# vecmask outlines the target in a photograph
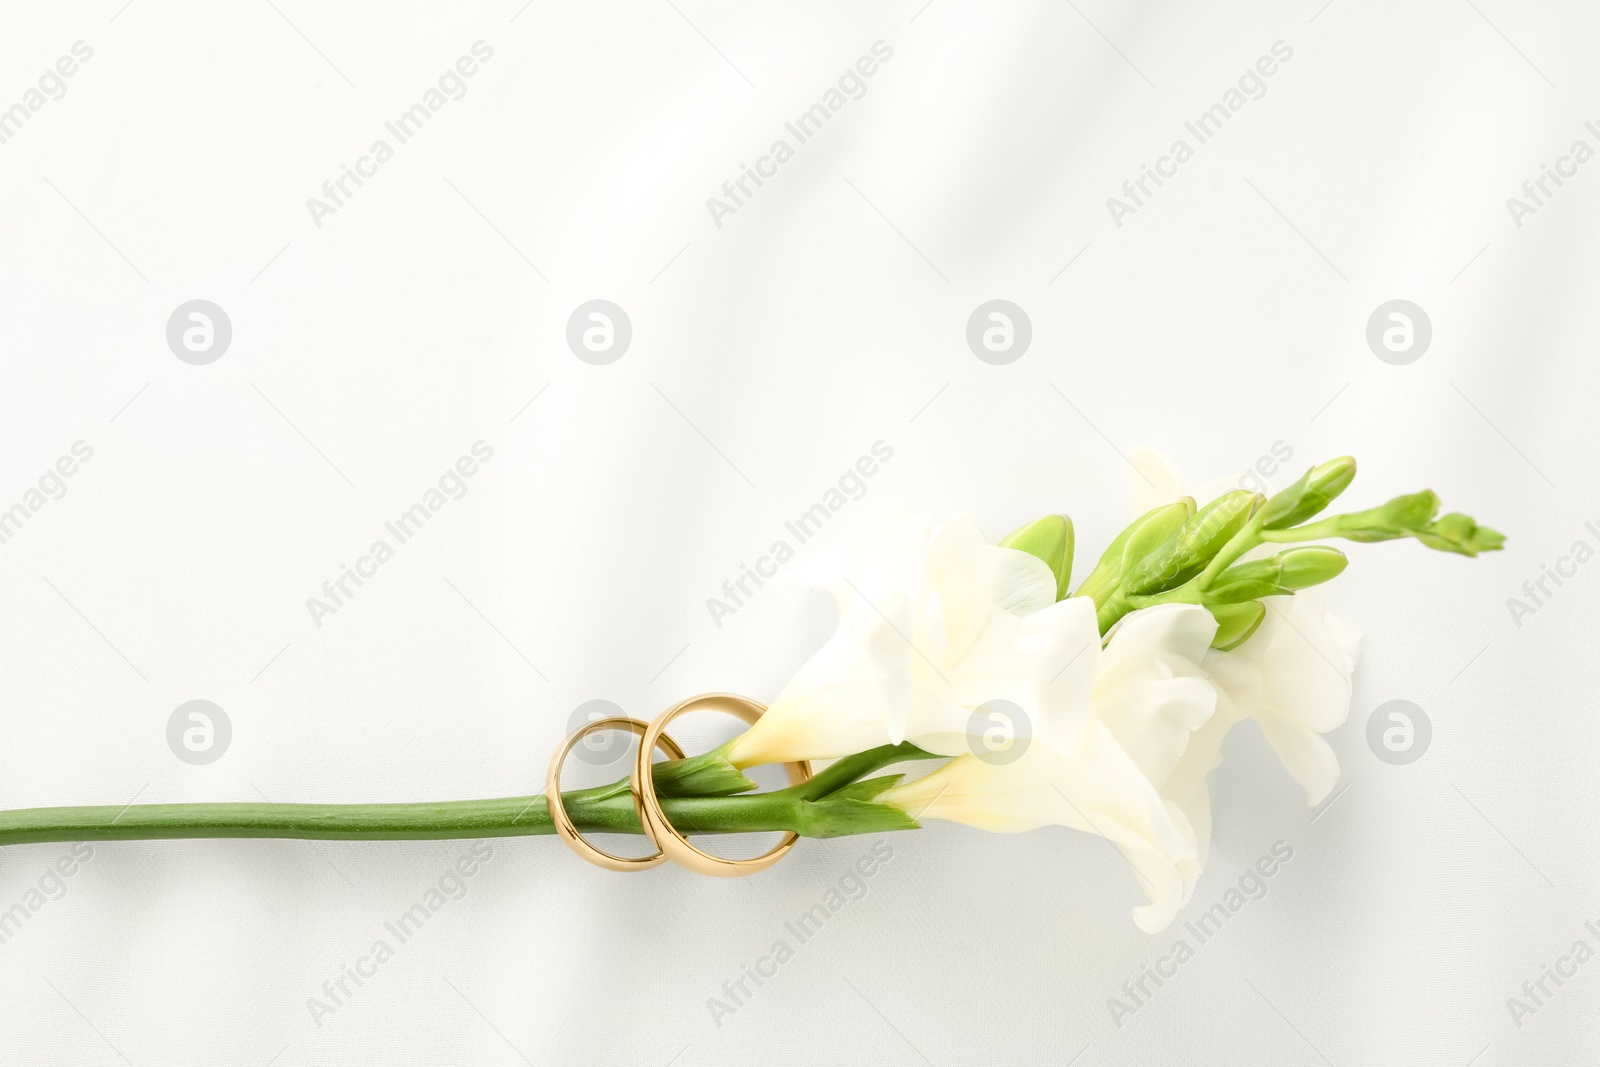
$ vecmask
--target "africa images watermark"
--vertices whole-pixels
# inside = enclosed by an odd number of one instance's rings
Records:
[[[63,498],[68,492],[67,480],[76,474],[81,466],[93,457],[95,450],[84,441],[79,439],[70,446],[69,453],[61,456],[39,476],[35,485],[22,493],[19,501],[0,512],[0,544],[6,544],[15,538],[29,518],[44,508],[46,504]]]
[[[1106,1006],[1114,1025],[1120,1029],[1127,1019],[1148,1005],[1163,985],[1178,975],[1180,967],[1194,957],[1197,946],[1204,945],[1215,937],[1227,922],[1250,902],[1264,898],[1268,891],[1268,880],[1295,856],[1293,846],[1278,840],[1223,893],[1221,900],[1185,923],[1184,928],[1195,940],[1193,947],[1186,938],[1179,937],[1166,953],[1156,959],[1154,965],[1141,965],[1141,974],[1122,983],[1122,997],[1112,996],[1107,999]]]
[[[785,132],[795,143],[784,137],[775,138],[765,154],[756,158],[754,167],[741,163],[739,175],[722,183],[722,197],[707,197],[706,205],[712,220],[720,230],[724,217],[735,214],[768,180],[777,176],[779,167],[794,157],[798,147],[807,143],[851,100],[859,100],[867,94],[867,80],[876,74],[881,63],[888,63],[895,50],[881,39],[871,45],[870,55],[863,55],[839,76],[835,87],[827,88],[820,100],[791,121],[784,122]]]
[[[1255,462],[1242,473],[1237,483],[1239,488],[1255,493],[1267,494],[1271,492],[1271,480],[1293,459],[1294,449],[1292,445],[1281,439],[1272,444],[1268,453],[1259,456]]]
[[[366,953],[358,957],[353,964],[342,964],[337,977],[323,981],[320,996],[308,996],[306,1004],[312,1020],[319,1030],[327,1018],[347,1006],[366,982],[377,976],[380,967],[395,957],[398,948],[412,940],[431,919],[442,911],[448,903],[463,899],[469,892],[469,881],[494,858],[494,846],[484,839],[473,842],[415,902],[395,919],[384,923],[385,936],[376,938]]]
[[[1587,939],[1580,937],[1574,941],[1568,952],[1556,958],[1553,964],[1541,964],[1537,977],[1524,980],[1521,986],[1521,996],[1508,997],[1505,1004],[1517,1028],[1521,1029],[1526,1018],[1535,1014],[1548,1004],[1567,983],[1578,976],[1579,968],[1595,956],[1596,950]],[[1592,920],[1584,922],[1584,932],[1600,943],[1600,925]]]
[[[384,529],[394,543],[383,537],[376,539],[364,555],[357,557],[353,565],[341,563],[339,576],[322,582],[322,597],[311,596],[305,601],[312,621],[319,630],[327,617],[335,614],[351,600],[366,581],[375,577],[380,566],[394,558],[397,548],[407,543],[452,500],[460,500],[468,493],[468,482],[494,455],[494,448],[482,440],[472,443],[469,453],[457,458],[422,495],[420,499],[393,519],[384,523]]]
[[[751,964],[741,965],[739,975],[722,983],[722,997],[713,996],[707,999],[706,1006],[716,1027],[720,1029],[725,1019],[737,1013],[769,979],[776,977],[780,967],[795,958],[797,949],[811,940],[850,903],[865,898],[869,890],[869,880],[894,858],[894,850],[888,842],[880,840],[858,858],[827,890],[820,901],[794,919],[783,924],[786,936],[777,938],[766,953],[756,958]]]
[[[4,945],[17,935],[28,921],[50,903],[63,899],[68,894],[68,881],[94,858],[93,846],[87,842],[76,842],[23,893],[20,900],[0,913],[0,945]]]
[[[1183,126],[1195,144],[1182,136],[1173,141],[1167,153],[1156,158],[1154,165],[1141,163],[1141,174],[1122,183],[1121,192],[1126,199],[1113,196],[1107,198],[1106,205],[1112,221],[1118,229],[1122,228],[1124,218],[1137,213],[1169,179],[1176,177],[1180,166],[1194,158],[1197,147],[1206,143],[1219,133],[1227,122],[1251,100],[1261,100],[1268,92],[1267,80],[1278,72],[1280,64],[1288,62],[1294,55],[1293,48],[1280,39],[1271,45],[1269,54],[1260,56],[1253,65],[1240,75],[1235,86],[1227,89],[1221,99]]]
[[[67,80],[78,72],[82,63],[87,63],[94,55],[94,49],[81,39],[71,44],[70,53],[61,56],[37,78],[36,85],[25,90],[18,102],[0,111],[0,145],[4,145],[14,138],[28,121],[51,101],[60,101],[68,92]]]
[[[776,539],[765,554],[756,558],[753,566],[741,562],[739,575],[722,583],[722,597],[711,596],[705,602],[713,622],[720,630],[724,616],[736,614],[779,569],[796,555],[796,545],[803,545],[818,533],[826,522],[845,508],[848,503],[862,499],[868,491],[868,482],[894,455],[894,449],[881,439],[871,444],[870,453],[861,456],[839,476],[835,485],[827,489],[820,499],[793,519],[784,523],[785,532],[794,539],[794,546],[785,537]]]
[[[1522,597],[1512,596],[1507,598],[1506,605],[1516,629],[1522,628],[1524,618],[1535,614],[1557,595],[1566,582],[1576,578],[1580,568],[1596,556],[1596,545],[1600,545],[1600,524],[1589,520],[1583,527],[1593,542],[1583,536],[1574,541],[1567,553],[1556,558],[1553,565],[1541,563],[1541,572],[1538,577],[1523,581],[1521,589]]]
[[[339,176],[323,182],[322,189],[323,198],[307,197],[306,206],[317,229],[322,228],[324,218],[338,212],[368,180],[377,176],[379,167],[394,158],[397,147],[408,143],[449,101],[462,99],[468,92],[467,80],[479,72],[480,65],[493,59],[494,50],[482,39],[471,44],[470,55],[462,55],[438,77],[435,85],[425,90],[419,101],[403,111],[394,119],[384,123],[384,129],[395,143],[381,137],[371,144],[366,154],[357,157],[353,167],[341,163]]]
[[[1514,195],[1507,198],[1506,207],[1516,228],[1521,229],[1527,218],[1537,213],[1565,184],[1564,179],[1576,178],[1580,167],[1595,156],[1596,150],[1586,139],[1578,138],[1570,146],[1567,153],[1557,157],[1554,166],[1542,163],[1538,177],[1523,181],[1520,197]],[[1600,144],[1600,127],[1593,119],[1584,123],[1584,130]]]

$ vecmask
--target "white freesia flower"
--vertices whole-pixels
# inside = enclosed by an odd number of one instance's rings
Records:
[[[1202,666],[1220,690],[1216,720],[1195,745],[1194,763],[1199,769],[1198,793],[1204,798],[1204,773],[1220,762],[1220,744],[1228,728],[1247,717],[1254,717],[1285,766],[1306,791],[1309,806],[1324,800],[1338,779],[1339,767],[1332,749],[1320,735],[1344,723],[1352,700],[1352,677],[1359,655],[1360,631],[1326,611],[1326,593],[1320,586],[1285,597],[1264,598],[1268,613],[1256,633],[1232,652],[1209,651]],[[1131,458],[1141,474],[1129,479],[1138,512],[1183,496],[1182,482],[1171,463],[1157,453],[1143,449]],[[1208,498],[1238,486],[1213,484]],[[1263,545],[1245,558],[1271,555],[1271,547]]]
[[[734,743],[729,756],[736,765],[830,758],[907,740],[931,752],[957,757],[937,771],[878,796],[918,818],[946,819],[1001,833],[1061,825],[1106,837],[1129,859],[1149,902],[1133,911],[1139,927],[1151,933],[1166,928],[1191,896],[1210,844],[1210,809],[1205,775],[1220,762],[1223,737],[1238,722],[1253,716],[1314,804],[1326,796],[1337,777],[1337,763],[1320,734],[1342,723],[1348,711],[1355,633],[1324,611],[1320,589],[1267,601],[1269,614],[1254,636],[1230,653],[1209,649],[1217,623],[1198,605],[1169,604],[1129,613],[1102,644],[1091,599],[1055,600],[1056,583],[1047,565],[1031,555],[987,544],[970,516],[958,515],[939,523],[891,506],[864,511],[844,548],[798,569],[806,579],[834,594],[841,620],[833,638],[797,672],[763,717]],[[1141,463],[1140,511],[1183,495],[1177,475],[1166,462],[1148,454]],[[1022,716],[1010,745],[991,751],[974,729],[975,711],[1003,703]]]
[[[1193,605],[1167,605],[1127,615],[1103,651],[1096,637],[1057,682],[1060,694],[1021,751],[963,755],[931,774],[881,795],[878,800],[899,806],[914,817],[956,821],[994,832],[1018,832],[1056,824],[1103,836],[1115,844],[1131,864],[1150,902],[1133,910],[1136,923],[1149,933],[1166,928],[1191,896],[1201,865],[1210,820],[1203,787],[1204,767],[1195,773],[1190,738],[1211,721],[1217,693],[1200,666],[1217,625],[1208,611]],[[1093,606],[1086,598],[1071,598],[1061,603],[1080,605],[1085,627],[1095,631]]]
[[[967,751],[966,736],[973,710],[989,701],[1006,700],[1037,719],[1055,698],[1051,683],[1088,643],[1099,644],[1091,609],[1055,600],[1056,582],[1046,563],[1028,554],[987,544],[971,516],[961,513],[939,523],[896,506],[870,508],[857,519],[844,550],[818,560],[803,577],[833,593],[841,617],[836,633],[794,676],[755,725],[737,739],[729,757],[738,765],[838,757],[906,739],[929,751],[949,755]]]

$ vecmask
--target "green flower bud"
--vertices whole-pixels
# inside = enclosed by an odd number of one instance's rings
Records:
[[[1399,528],[1412,531],[1423,529],[1432,521],[1438,510],[1441,501],[1432,490],[1425,490],[1420,492],[1397,497],[1382,506],[1382,511]]]
[[[1267,608],[1257,600],[1248,602],[1209,607],[1218,624],[1218,630],[1211,643],[1212,647],[1225,651],[1232,650],[1252,636],[1265,617]]]
[[[1439,506],[1438,497],[1430,489],[1416,493],[1399,496],[1380,506],[1366,511],[1339,517],[1338,533],[1350,540],[1367,543],[1389,540],[1413,535],[1427,530]]]
[[[1218,498],[1191,516],[1173,536],[1156,551],[1146,556],[1124,576],[1123,586],[1129,593],[1144,594],[1164,591],[1183,584],[1196,575],[1248,521],[1263,497],[1245,490],[1235,490]]]
[[[1210,559],[1247,524],[1251,516],[1265,500],[1264,496],[1241,489],[1232,491],[1214,500],[1194,516],[1185,526],[1181,536],[1185,555],[1192,562],[1203,562]]]
[[[1049,566],[1056,580],[1056,599],[1060,600],[1067,595],[1074,552],[1074,529],[1070,519],[1064,515],[1052,514],[1015,530],[1000,541],[1000,546],[1019,550],[1039,558]]]
[[[1193,499],[1185,497],[1181,501],[1151,509],[1123,530],[1105,551],[1090,574],[1079,587],[1075,595],[1090,597],[1100,606],[1120,585],[1124,570],[1124,561],[1134,536],[1143,532],[1146,526],[1155,521],[1169,522],[1176,508],[1177,522],[1172,526],[1164,526],[1160,531],[1162,541],[1194,512]],[[1133,558],[1140,558],[1147,548]],[[1160,544],[1158,539],[1150,547]]]
[[[1262,529],[1277,530],[1292,527],[1321,512],[1352,483],[1356,472],[1356,463],[1352,457],[1344,456],[1329,461],[1311,469],[1294,484],[1272,497],[1264,507]]]
[[[1348,559],[1343,552],[1327,546],[1314,545],[1287,549],[1280,554],[1281,567],[1279,583],[1290,590],[1299,590],[1323,583],[1339,575],[1347,567]]]
[[[1278,529],[1292,524],[1292,516],[1301,505],[1308,490],[1311,476],[1315,468],[1311,468],[1293,484],[1273,495],[1263,507],[1261,515],[1262,529]]]
[[[1357,472],[1356,460],[1350,456],[1342,456],[1326,462],[1314,469],[1311,476],[1311,488],[1325,495],[1330,502],[1339,496],[1352,483]]]
[[[1166,556],[1170,550],[1169,546],[1184,525],[1195,513],[1195,503],[1192,497],[1185,497],[1180,500],[1155,511],[1131,534],[1124,547],[1121,564],[1122,583],[1127,589],[1127,578],[1140,572],[1153,555]]]
[[[1426,546],[1437,550],[1453,552],[1471,557],[1479,552],[1500,550],[1505,538],[1499,532],[1487,527],[1480,526],[1470,517],[1460,513],[1450,513],[1440,518],[1429,527],[1416,534],[1417,539]]]

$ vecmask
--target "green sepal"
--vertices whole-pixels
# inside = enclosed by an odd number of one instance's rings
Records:
[[[716,749],[682,760],[656,762],[652,766],[652,778],[658,795],[665,797],[694,796],[731,796],[757,788],[757,784],[746,776],[726,758],[733,743],[731,741]]]
[[[1223,572],[1215,584],[1204,593],[1206,604],[1234,604],[1267,596],[1285,595],[1326,582],[1342,573],[1349,559],[1339,550],[1327,546],[1312,545],[1287,549],[1275,556],[1236,565]]]
[[[864,801],[869,801],[898,784],[905,774],[891,774],[855,782],[841,788],[828,795],[828,799],[846,799]]]
[[[1267,609],[1260,601],[1249,601],[1244,603],[1207,606],[1218,622],[1218,629],[1211,643],[1211,647],[1224,651],[1232,650],[1252,636],[1265,617]]]
[[[919,823],[903,810],[890,804],[879,803],[871,799],[900,782],[904,775],[894,774],[857,782],[838,790],[819,800],[801,803],[800,825],[796,829],[805,837],[826,838],[921,828]]]
[[[1278,556],[1236,565],[1224,571],[1210,589],[1205,591],[1205,602],[1208,607],[1214,605],[1235,605],[1267,596],[1292,594],[1293,590],[1282,581],[1283,563]]]

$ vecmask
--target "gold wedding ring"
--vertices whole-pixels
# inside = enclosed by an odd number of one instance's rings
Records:
[[[560,779],[563,765],[568,755],[578,742],[590,734],[604,730],[619,729],[644,737],[651,728],[639,720],[627,717],[611,717],[590,722],[570,735],[552,757],[549,767],[545,794],[554,828],[563,841],[578,855],[590,863],[610,870],[626,872],[650,869],[664,862],[667,856],[657,842],[657,851],[652,855],[641,857],[620,857],[601,850],[588,843],[577,830],[565,809],[561,796]],[[655,731],[641,749],[648,766],[650,753],[658,746],[673,759],[683,759],[685,754],[673,739],[660,730]],[[655,837],[646,826],[646,833],[655,843]]]
[[[630,782],[631,792],[641,825],[665,857],[696,873],[716,877],[740,877],[750,875],[770,867],[785,855],[800,837],[791,830],[773,850],[751,860],[730,860],[707,853],[695,847],[667,819],[655,791],[652,772],[652,753],[656,744],[667,740],[665,729],[675,718],[693,711],[712,710],[732,715],[748,724],[754,724],[766,710],[763,705],[734,694],[705,694],[682,702],[663,713],[653,721],[643,735]],[[791,785],[799,785],[810,779],[812,773],[808,761],[785,763]]]

